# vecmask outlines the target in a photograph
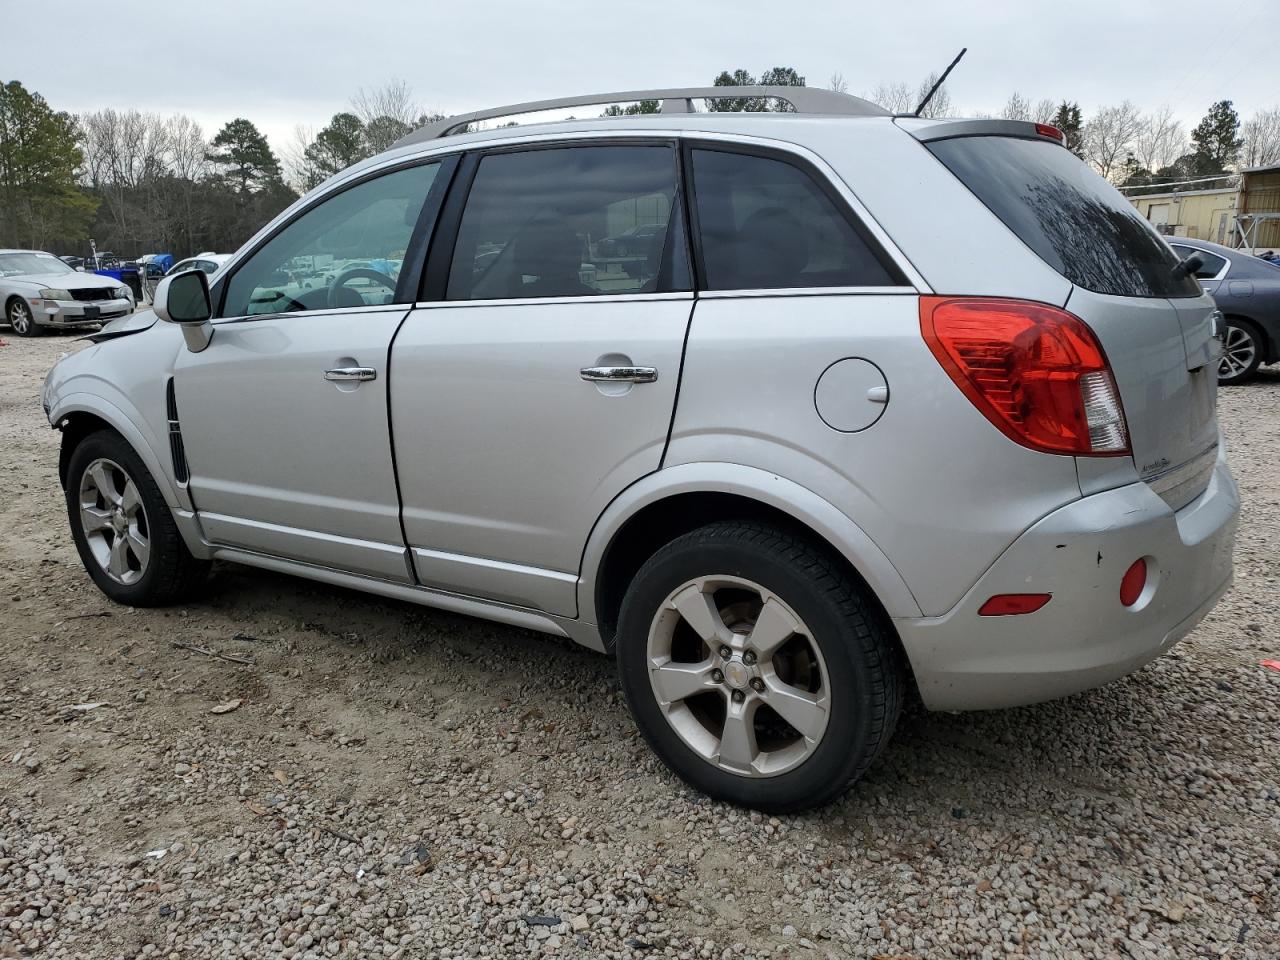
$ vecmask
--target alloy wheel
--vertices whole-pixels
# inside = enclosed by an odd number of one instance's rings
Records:
[[[745,777],[773,777],[791,770],[808,759],[823,739],[830,713],[830,693],[827,669],[818,644],[805,624],[782,600],[756,582],[729,576],[710,576],[689,581],[670,594],[651,623],[647,645],[647,664],[651,690],[668,723],[683,742],[704,760],[726,772]]]
[[[1257,345],[1248,330],[1236,325],[1228,325],[1224,334],[1223,354],[1220,361],[1219,376],[1225,378],[1234,377],[1246,372],[1252,367],[1257,351]]]
[[[135,583],[145,574],[150,554],[149,523],[136,483],[117,462],[101,457],[91,463],[82,475],[79,489],[80,523],[90,551],[99,565],[113,580],[126,585]]]
[[[19,335],[26,335],[30,328],[32,321],[30,312],[26,304],[20,300],[14,300],[9,312],[9,321],[15,333]]]

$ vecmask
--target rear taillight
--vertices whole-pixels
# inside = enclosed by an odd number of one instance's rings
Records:
[[[1104,456],[1128,454],[1128,433],[1120,397],[1108,363],[1094,334],[1081,320],[1060,308],[1028,301],[988,298],[920,297],[921,332],[933,354],[962,391],[986,417],[1010,439],[1035,450],[1062,454]]]
[[[1065,138],[1062,130],[1052,125],[1043,123],[1035,123],[1035,129],[1038,134],[1063,142]]]

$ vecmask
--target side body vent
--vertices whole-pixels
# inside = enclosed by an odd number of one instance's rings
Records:
[[[187,484],[189,477],[189,471],[182,439],[176,404],[174,381],[172,377],[167,381],[166,390],[166,403],[171,456],[175,479],[179,484]]]

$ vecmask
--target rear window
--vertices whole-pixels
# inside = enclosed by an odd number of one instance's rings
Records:
[[[1194,297],[1202,292],[1195,279],[1173,273],[1179,259],[1118,191],[1065,148],[1050,142],[1003,137],[963,137],[927,143],[931,152],[1041,258],[1072,283],[1098,293],[1130,297]]]

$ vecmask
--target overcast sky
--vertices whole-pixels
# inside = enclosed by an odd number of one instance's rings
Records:
[[[236,115],[253,120],[280,150],[297,124],[319,128],[362,87],[374,87],[395,76],[408,82],[426,109],[449,113],[531,99],[631,88],[708,84],[721,69],[793,66],[812,85],[827,85],[833,72],[843,73],[852,93],[870,92],[880,82],[916,82],[968,45],[969,51],[948,87],[962,113],[998,112],[1009,94],[1079,100],[1087,117],[1094,107],[1128,98],[1145,109],[1168,103],[1190,128],[1216,99],[1232,99],[1242,116],[1280,101],[1280,0],[979,0],[904,0],[894,3],[728,0],[591,0],[408,2],[397,0],[211,0],[197,4],[0,0],[0,30],[8,39],[0,56],[0,81],[16,79],[45,96],[56,109],[83,112],[108,107],[187,113],[203,124],[207,136]]]

